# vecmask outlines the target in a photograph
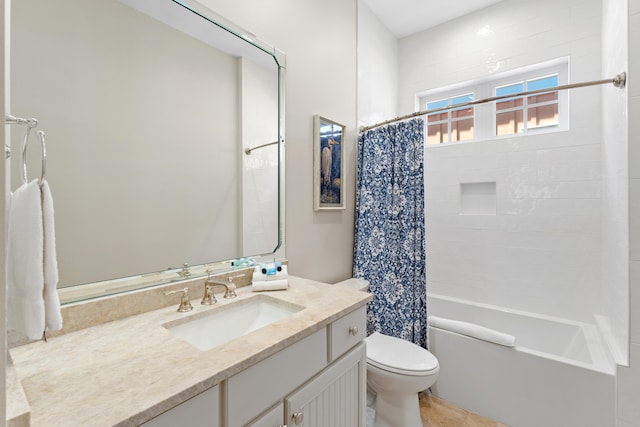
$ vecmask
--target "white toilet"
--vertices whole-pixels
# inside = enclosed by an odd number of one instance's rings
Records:
[[[367,360],[367,385],[376,395],[375,403],[376,407],[375,427],[422,427],[419,408],[418,393],[429,388],[436,382],[439,371],[439,366],[436,357],[425,349],[408,341],[375,332],[365,339]],[[368,282],[363,279],[349,279],[336,285],[345,286],[364,291],[368,290]]]
[[[439,371],[439,366],[436,357],[425,349],[408,341],[375,332],[365,339],[367,347],[367,384],[376,394],[376,418],[375,427],[422,427],[419,408],[418,393],[429,388],[436,382]]]

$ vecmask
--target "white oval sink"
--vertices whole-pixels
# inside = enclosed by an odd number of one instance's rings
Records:
[[[163,326],[182,339],[201,350],[208,350],[285,318],[305,308],[304,307],[274,298],[267,295],[259,294],[252,297],[223,305],[202,313],[168,323]]]

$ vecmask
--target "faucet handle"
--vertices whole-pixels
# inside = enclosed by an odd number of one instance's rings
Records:
[[[185,278],[188,278],[191,274],[190,268],[189,264],[185,262],[186,263],[183,263],[181,272],[177,273],[181,276]]]
[[[240,278],[245,277],[245,274],[239,274],[232,276],[228,277],[229,286],[228,287],[227,294],[229,294],[228,298],[232,298],[236,296],[237,296],[235,290],[237,287],[235,284],[234,280]],[[227,297],[226,293],[224,297]]]
[[[232,283],[230,283],[230,287],[226,288],[228,289],[226,290],[223,298],[229,299],[237,297],[237,295],[235,291],[235,285]]]
[[[186,286],[185,288],[172,291],[163,292],[165,296],[167,296],[178,293],[182,293],[180,304],[177,310],[179,312],[183,312],[192,311],[193,307],[190,302],[188,292],[189,290]]]
[[[214,287],[212,282],[211,284],[209,280],[206,280],[204,284],[204,295],[202,301],[201,299],[201,304],[204,305],[212,305],[218,302],[213,291]]]
[[[244,276],[245,275],[241,274],[239,275],[227,277],[229,278],[227,279],[229,283],[226,290],[224,297],[225,298],[233,298],[237,296],[236,291],[235,293],[236,286],[233,280]]]

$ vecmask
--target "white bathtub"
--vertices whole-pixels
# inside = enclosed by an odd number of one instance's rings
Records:
[[[432,390],[435,395],[454,404],[513,427],[614,427],[615,366],[595,326],[441,296],[428,294],[428,314],[448,319],[468,322],[516,336],[516,347],[506,347],[429,326],[429,343],[431,352],[437,357],[440,365],[440,375]]]

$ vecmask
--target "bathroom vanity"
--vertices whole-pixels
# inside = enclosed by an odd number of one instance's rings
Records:
[[[365,350],[365,305],[371,298],[370,294],[289,276],[289,290],[257,293],[239,285],[236,299],[221,299],[213,306],[200,305],[204,279],[184,280],[213,269],[214,275],[240,272],[232,262],[249,256],[279,258],[282,241],[284,199],[279,183],[284,180],[284,100],[286,55],[193,0],[117,0],[97,2],[69,1],[48,4],[27,0],[14,3],[11,13],[11,51],[32,53],[12,56],[11,110],[30,112],[34,110],[55,144],[56,164],[46,176],[56,193],[56,236],[64,325],[63,333],[52,333],[47,342],[36,342],[12,348],[7,391],[8,426],[204,426],[221,427],[258,426],[364,426],[366,387]],[[244,314],[243,304],[283,315],[257,327],[245,323],[263,314]],[[187,287],[194,310],[177,313],[179,296],[162,294]],[[53,54],[58,65],[56,75],[28,61]],[[68,27],[84,31],[69,40]],[[81,88],[60,95],[58,88]],[[96,229],[81,229],[79,225],[95,225]],[[42,79],[33,70],[47,72]],[[82,135],[93,135],[89,144]]]
[[[204,426],[220,427],[255,426],[365,426],[366,364],[364,339],[366,327],[365,305],[371,298],[370,294],[290,276],[290,288],[285,291],[253,293],[248,286],[237,290],[238,297],[231,300],[221,299],[215,306],[201,306],[198,298],[190,298],[195,310],[178,314],[176,305],[101,324],[12,349],[13,367],[29,403],[30,425],[35,426]],[[251,303],[255,298],[301,308],[286,317],[207,350],[200,350],[170,329],[173,325],[192,322],[216,313]],[[232,324],[222,322],[214,327],[234,329]]]

